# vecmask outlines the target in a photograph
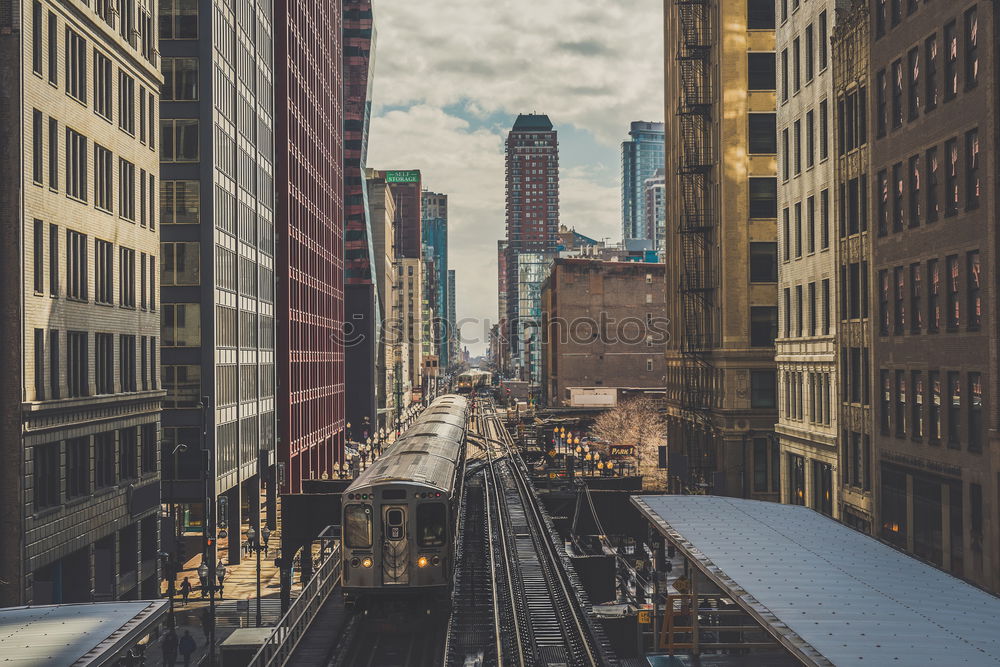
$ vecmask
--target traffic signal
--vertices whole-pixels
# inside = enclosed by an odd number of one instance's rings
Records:
[[[210,549],[214,547],[215,545],[215,538],[211,537],[208,537],[206,541],[206,546]]]

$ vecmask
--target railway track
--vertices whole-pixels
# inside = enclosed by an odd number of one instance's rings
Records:
[[[445,623],[443,617],[409,612],[403,607],[388,613],[375,615],[359,614],[350,620],[333,652],[329,667],[436,667],[442,663],[442,648],[444,643]]]
[[[467,532],[480,526],[485,535],[477,541],[488,553],[471,558],[469,550],[475,548],[474,533],[468,532],[463,542],[446,662],[450,666],[473,664],[527,667],[538,665],[613,665],[606,640],[586,615],[584,597],[572,569],[552,540],[553,530],[537,499],[526,469],[492,405],[486,404],[476,423],[479,439],[487,451],[487,463],[476,475],[479,481],[483,515],[466,514]],[[455,618],[459,615],[474,615],[482,628],[487,613],[492,614],[491,633],[480,633],[479,653],[469,652],[469,643],[464,641]],[[468,601],[464,592],[466,566],[480,573],[479,586],[487,576],[492,593],[489,610],[484,599]]]

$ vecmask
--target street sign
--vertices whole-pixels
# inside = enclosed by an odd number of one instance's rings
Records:
[[[631,456],[635,454],[635,446],[629,445],[611,445],[609,449],[609,454],[612,456]]]
[[[639,624],[650,624],[652,621],[652,611],[643,610],[638,612],[637,619]]]

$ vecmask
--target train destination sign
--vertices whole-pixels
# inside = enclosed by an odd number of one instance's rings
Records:
[[[385,175],[385,179],[387,183],[416,183],[420,181],[420,172],[415,170],[410,170],[408,171],[387,171]]]

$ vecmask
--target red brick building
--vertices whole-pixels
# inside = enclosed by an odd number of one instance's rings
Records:
[[[277,2],[274,11],[275,67],[275,152],[277,255],[277,343],[279,427],[278,468],[283,492],[300,492],[302,479],[319,478],[341,462],[344,440],[344,352],[341,337],[344,307],[344,198],[343,149],[342,0],[313,0],[301,3]]]

